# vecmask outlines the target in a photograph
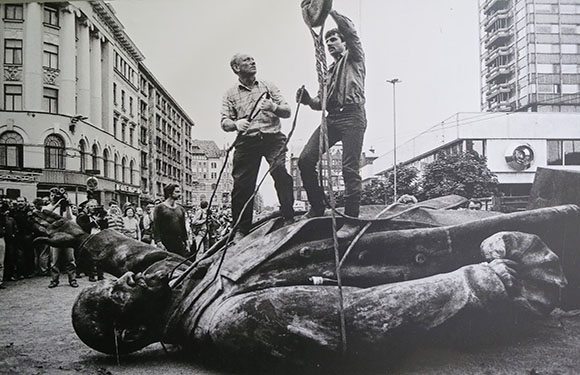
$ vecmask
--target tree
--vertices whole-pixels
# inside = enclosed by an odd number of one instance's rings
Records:
[[[422,178],[422,199],[428,199],[451,194],[455,194],[470,198],[488,197],[492,195],[493,189],[497,187],[498,183],[496,175],[491,172],[487,166],[486,162],[486,158],[470,152],[455,154],[439,153],[434,161],[428,164],[425,168]]]
[[[394,193],[394,176],[393,171],[388,171],[383,179],[374,180],[363,188],[361,195],[361,205],[386,204],[393,203]],[[418,171],[415,167],[399,165],[397,168],[397,196],[399,197],[404,194],[408,194],[416,196],[419,192],[420,186],[418,176]],[[344,206],[344,192],[337,192],[336,195],[337,207]]]

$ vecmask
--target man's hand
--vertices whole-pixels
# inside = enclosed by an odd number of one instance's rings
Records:
[[[270,99],[263,99],[260,104],[259,108],[263,111],[267,111],[273,113],[277,110],[278,106],[276,103],[275,103]]]
[[[34,239],[34,243],[44,243],[56,247],[78,247],[89,235],[83,231],[81,227],[77,225],[74,221],[65,219],[56,213],[49,211],[43,211],[41,212],[35,212],[30,219],[32,221],[34,228],[42,235]]]
[[[513,287],[517,278],[517,274],[516,270],[517,262],[507,259],[494,259],[488,264],[499,277],[508,291]]]
[[[310,104],[312,100],[310,95],[306,88],[302,87],[297,90],[296,97],[296,102],[299,103],[306,105],[310,105]]]
[[[242,133],[246,131],[249,127],[250,126],[250,122],[246,119],[239,119],[234,122],[235,125],[237,130]]]

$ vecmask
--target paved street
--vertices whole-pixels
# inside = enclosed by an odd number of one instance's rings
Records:
[[[104,356],[86,347],[74,334],[70,317],[71,306],[78,291],[89,284],[86,278],[80,279],[80,289],[73,289],[65,283],[52,290],[47,288],[49,278],[36,278],[7,283],[8,289],[0,291],[0,374],[44,374],[55,375],[88,374],[105,375],[109,374],[138,375],[166,374],[173,375],[183,374],[210,375],[231,374],[215,368],[209,369],[198,364],[190,362],[176,354],[166,355],[159,343],[132,355],[121,358],[121,365],[117,365],[114,357]],[[580,316],[560,317],[553,316],[536,323],[530,328],[523,328],[510,339],[489,340],[484,344],[472,342],[450,345],[446,342],[428,344],[406,356],[388,373],[401,375],[420,374],[437,375],[490,374],[555,375],[580,373]]]

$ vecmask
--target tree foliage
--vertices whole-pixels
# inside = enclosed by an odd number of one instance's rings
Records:
[[[439,153],[436,159],[425,167],[422,179],[422,191],[421,198],[426,199],[438,197],[450,194],[455,194],[470,198],[486,197],[492,195],[493,190],[498,184],[497,178],[489,169],[486,164],[486,159],[475,153],[468,152],[455,154]]]

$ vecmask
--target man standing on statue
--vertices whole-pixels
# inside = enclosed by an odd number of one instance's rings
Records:
[[[364,52],[359,38],[351,20],[332,9],[329,14],[334,20],[338,27],[325,33],[325,41],[328,51],[334,60],[329,69],[326,80],[326,119],[328,131],[328,144],[330,148],[339,141],[342,141],[343,150],[342,159],[342,171],[345,184],[345,215],[358,218],[361,194],[360,159],[366,123],[364,84],[366,71],[364,61]],[[320,144],[319,140],[321,128],[317,127],[301,153],[298,163],[304,185],[311,207],[305,218],[317,217],[324,215],[324,192],[318,182],[316,166],[320,156]],[[315,110],[322,110],[322,89],[317,96],[312,98],[306,89],[299,89],[296,99]],[[352,237],[357,233],[358,225],[347,221],[336,234],[340,240]]]
[[[249,232],[252,223],[253,209],[253,198],[243,210],[243,208],[254,192],[262,157],[266,159],[272,168],[270,173],[274,181],[282,213],[287,222],[293,220],[293,181],[286,169],[286,137],[281,131],[280,118],[289,118],[292,111],[278,89],[273,83],[256,79],[256,64],[252,56],[239,53],[233,56],[230,62],[231,69],[238,77],[238,82],[226,92],[223,98],[221,113],[221,126],[224,131],[229,132],[237,131],[238,135],[235,142],[235,151],[233,161],[233,172],[232,211],[234,224],[241,217],[234,239],[239,240]]]

